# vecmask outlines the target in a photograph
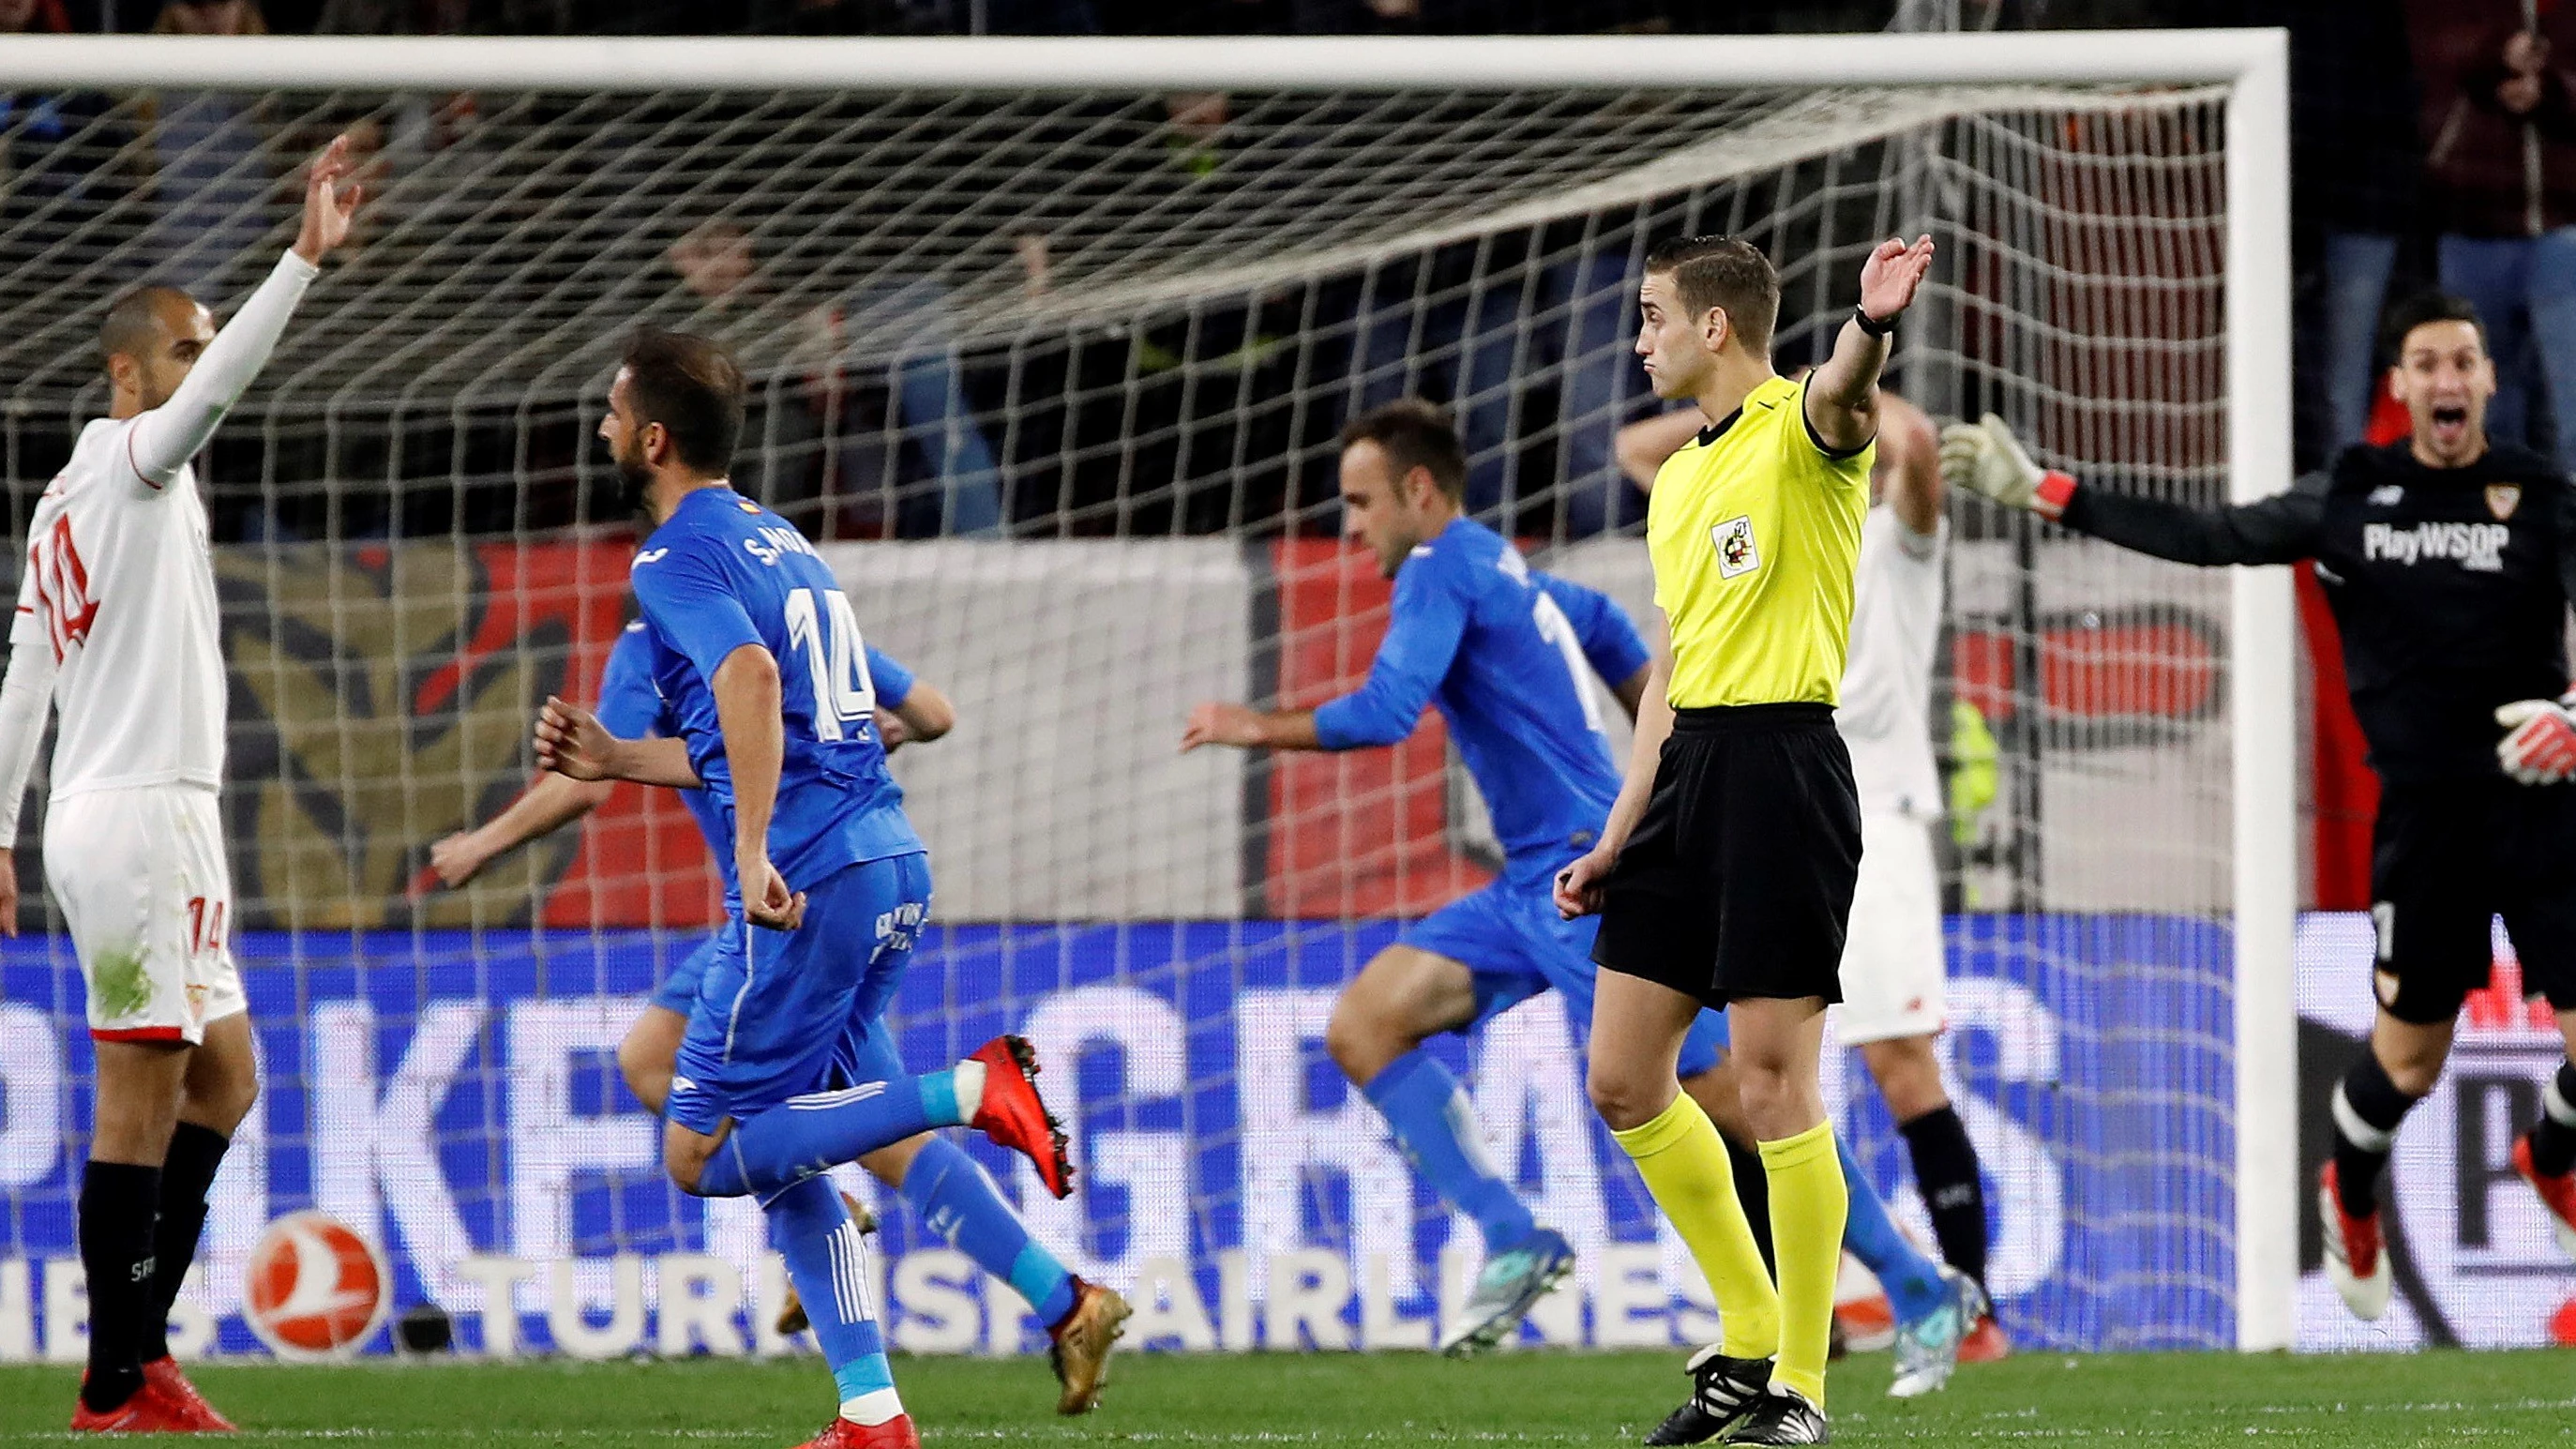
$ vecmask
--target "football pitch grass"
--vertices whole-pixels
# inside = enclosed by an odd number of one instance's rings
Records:
[[[1153,1445],[1634,1444],[1684,1388],[1677,1353],[1518,1353],[1457,1364],[1419,1354],[1120,1358],[1101,1412],[1081,1420],[1057,1420],[1044,1360],[901,1359],[896,1372],[927,1445]],[[1909,1403],[1887,1399],[1888,1356],[1867,1355],[1837,1367],[1832,1385],[1836,1443],[2221,1444],[2260,1438],[2319,1445],[2576,1445],[2576,1351],[2307,1357],[2195,1354],[2074,1357],[2037,1353],[1962,1370],[1945,1393]],[[799,1445],[830,1417],[829,1384],[815,1360],[755,1363],[697,1360],[581,1365],[204,1366],[195,1375],[210,1397],[244,1425],[243,1446],[351,1439],[415,1445]],[[0,1370],[0,1441],[63,1440],[76,1369],[13,1367]]]

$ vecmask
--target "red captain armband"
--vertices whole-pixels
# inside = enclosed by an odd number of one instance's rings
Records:
[[[2042,475],[2033,492],[2033,509],[2051,522],[2058,520],[2077,489],[2076,479],[2063,471],[2049,470]]]

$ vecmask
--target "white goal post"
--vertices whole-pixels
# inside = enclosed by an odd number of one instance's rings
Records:
[[[14,37],[0,51],[0,90],[359,92],[580,91],[1127,93],[1209,91],[1481,91],[2092,86],[2224,88],[2224,385],[2226,490],[2238,502],[2278,493],[2292,481],[2287,39],[2279,30],[1827,36],[1394,39],[625,39]],[[2296,639],[2288,569],[2236,569],[2230,587],[2224,686],[2232,732],[2235,1341],[2242,1350],[2285,1348],[2293,1343],[2299,1212],[2293,942],[2298,905]]]

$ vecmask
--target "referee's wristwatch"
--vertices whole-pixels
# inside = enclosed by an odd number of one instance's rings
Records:
[[[1890,336],[1896,328],[1898,318],[1892,317],[1882,320],[1873,318],[1857,303],[1853,310],[1852,319],[1867,335],[1878,338]]]

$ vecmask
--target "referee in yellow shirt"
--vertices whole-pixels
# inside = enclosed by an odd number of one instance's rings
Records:
[[[1597,845],[1558,876],[1557,903],[1567,915],[1601,912],[1589,1071],[1592,1100],[1708,1278],[1719,1305],[1723,1339],[1691,1360],[1695,1395],[1649,1442],[1825,1443],[1823,1384],[1847,1199],[1818,1078],[1825,1007],[1840,999],[1838,972],[1861,847],[1859,809],[1849,759],[1832,720],[1844,667],[1888,336],[1929,269],[1933,243],[1884,241],[1863,264],[1859,305],[1828,360],[1800,384],[1776,375],[1769,352],[1780,296],[1777,272],[1757,248],[1734,237],[1687,238],[1659,245],[1647,257],[1637,349],[1659,398],[1694,400],[1710,425],[1662,465],[1650,497],[1648,541],[1663,622],[1624,786]],[[1715,1128],[1676,1085],[1677,1050],[1702,1004],[1726,1010],[1742,1101],[1766,1168],[1778,1279],[1764,1269]]]

